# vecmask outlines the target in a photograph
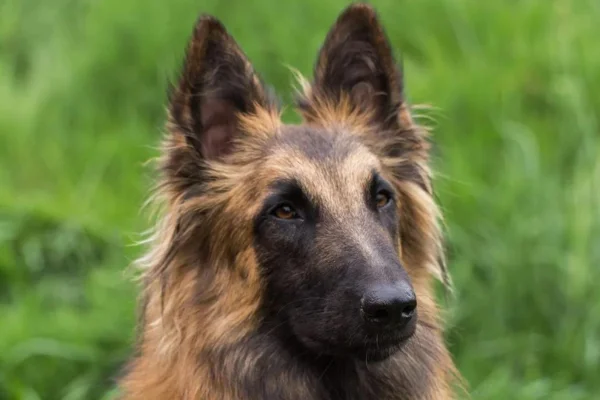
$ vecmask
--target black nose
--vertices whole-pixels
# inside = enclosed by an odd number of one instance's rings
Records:
[[[414,292],[409,283],[404,281],[395,284],[374,286],[367,291],[361,300],[361,312],[364,319],[370,323],[382,327],[401,327],[409,323],[415,314],[417,303]]]

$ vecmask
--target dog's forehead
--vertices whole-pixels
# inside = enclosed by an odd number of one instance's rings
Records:
[[[380,170],[380,160],[352,134],[342,128],[336,130],[304,125],[284,126],[270,148],[268,160],[266,165],[273,177],[293,179],[301,183],[308,192],[316,197],[332,199],[333,193],[350,195],[362,193],[364,186],[370,179],[374,171]]]
[[[307,125],[289,125],[282,127],[281,132],[277,141],[277,146],[286,151],[292,151],[300,154],[305,158],[317,163],[340,161],[349,156],[354,152],[361,151],[361,146],[356,139],[342,128],[334,130]]]

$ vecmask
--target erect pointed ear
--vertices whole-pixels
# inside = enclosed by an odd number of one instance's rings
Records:
[[[266,110],[274,108],[269,95],[248,59],[221,23],[213,17],[204,15],[198,20],[187,49],[183,70],[178,83],[171,94],[169,109],[171,133],[175,135],[183,135],[187,143],[195,149],[199,157],[205,160],[220,159],[231,151],[232,140],[239,134],[238,117],[243,113],[258,112],[261,108]]]
[[[396,66],[390,44],[373,8],[365,4],[355,4],[345,8],[329,32],[319,53],[314,72],[314,82],[305,92],[300,102],[301,111],[307,119],[315,119],[315,115],[324,115],[316,109],[325,102],[330,106],[338,107],[337,116],[343,118],[343,110],[348,113],[361,112],[369,113],[374,122],[386,125],[390,124],[410,125],[410,117],[404,105],[402,72]]]

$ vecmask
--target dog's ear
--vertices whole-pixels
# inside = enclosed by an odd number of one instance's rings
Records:
[[[347,112],[360,111],[369,112],[377,123],[397,123],[401,125],[410,124],[410,117],[404,107],[402,73],[396,65],[389,41],[372,7],[365,4],[353,4],[343,11],[329,32],[319,53],[314,72],[314,81],[309,90],[305,90],[304,97],[300,101],[300,108],[307,120],[319,114],[313,110],[324,99],[335,106],[345,101],[351,104],[344,104]],[[400,117],[409,118],[406,122]]]
[[[257,112],[259,108],[268,109],[271,105],[270,98],[248,59],[221,23],[213,17],[204,15],[198,20],[187,49],[183,70],[178,83],[171,91],[169,109],[170,131],[175,135],[182,135],[187,143],[195,149],[199,157],[204,160],[220,159],[231,151],[232,143],[239,131],[238,117],[242,114]]]

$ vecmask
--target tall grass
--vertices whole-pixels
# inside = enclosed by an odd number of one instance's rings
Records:
[[[0,1],[0,399],[109,399],[115,376],[132,350],[136,290],[123,271],[140,250],[132,245],[149,223],[138,210],[148,194],[152,175],[143,163],[155,155],[164,120],[167,83],[174,78],[192,24],[201,10],[221,17],[263,75],[289,101],[291,77],[286,63],[309,75],[320,43],[345,1],[255,1],[7,0]],[[572,400],[597,398],[600,391],[600,128],[600,27],[600,2],[593,0],[420,0],[375,1],[396,50],[404,59],[409,99],[435,106],[426,115],[435,119],[435,161],[437,193],[446,215],[450,264],[457,289],[456,299],[450,302],[448,342],[460,368],[469,381],[474,399]]]

